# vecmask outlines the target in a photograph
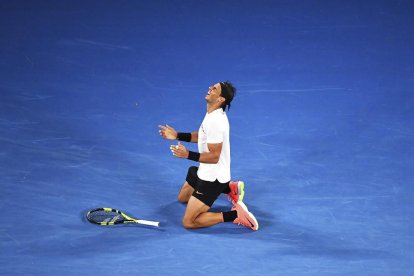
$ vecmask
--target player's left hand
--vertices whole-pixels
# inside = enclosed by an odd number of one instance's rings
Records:
[[[185,147],[179,141],[177,145],[171,145],[170,148],[172,153],[175,157],[187,159],[189,154],[189,153]]]

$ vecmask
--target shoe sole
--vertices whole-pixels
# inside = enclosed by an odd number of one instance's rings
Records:
[[[238,202],[243,202],[245,192],[244,191],[244,182],[242,181],[238,181],[238,191],[239,195]]]
[[[251,229],[257,231],[259,229],[259,225],[257,220],[254,215],[250,212],[249,211],[246,205],[242,202],[239,202],[237,203],[247,214],[248,212],[249,218],[253,220],[255,225],[256,225],[256,229],[253,228]]]

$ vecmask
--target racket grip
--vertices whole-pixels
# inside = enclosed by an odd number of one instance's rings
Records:
[[[152,226],[159,227],[159,222],[144,220],[137,220],[138,223],[141,224]]]

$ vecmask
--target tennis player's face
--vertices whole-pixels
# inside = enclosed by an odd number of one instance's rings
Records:
[[[220,83],[218,83],[213,86],[210,86],[206,96],[205,98],[208,103],[213,103],[217,101],[221,96],[221,88]]]

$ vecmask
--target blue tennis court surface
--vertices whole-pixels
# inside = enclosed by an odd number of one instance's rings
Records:
[[[0,7],[0,206],[3,215],[0,226],[0,275],[370,275],[414,275],[414,144],[414,78],[414,4],[410,1],[262,1],[1,1]],[[186,206],[177,202],[177,196],[191,161],[173,158],[169,149],[171,143],[158,136],[158,124],[168,124],[181,131],[197,130],[206,112],[205,95],[210,84],[229,79],[239,90],[228,114],[231,125],[232,178],[246,181],[245,203],[258,219],[261,228],[256,232],[229,222],[199,230],[186,230],[180,224]],[[161,221],[159,229],[136,225],[105,227],[90,224],[83,217],[88,210],[97,207],[114,207],[139,218]],[[215,211],[230,210],[231,204],[222,195],[213,206]]]

